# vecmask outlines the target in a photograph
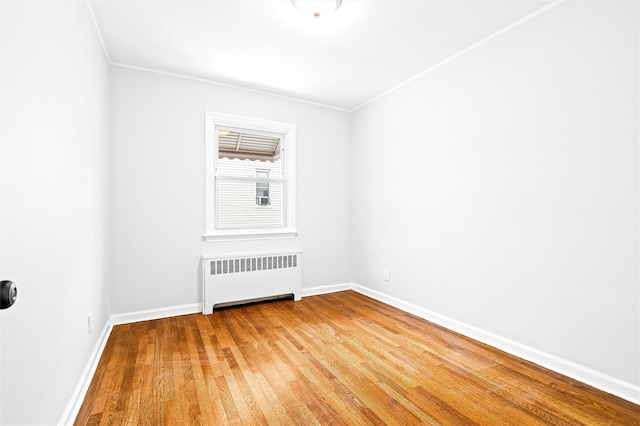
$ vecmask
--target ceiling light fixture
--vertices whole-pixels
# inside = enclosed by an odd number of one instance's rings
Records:
[[[329,13],[336,11],[340,6],[343,0],[291,0],[294,6],[297,9],[307,15],[311,15],[317,19],[322,15],[323,16]]]

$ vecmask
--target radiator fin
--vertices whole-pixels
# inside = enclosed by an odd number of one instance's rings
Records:
[[[290,268],[297,268],[298,262],[298,254],[291,254],[287,255],[279,255],[229,259],[213,260],[210,261],[210,275],[216,275],[238,273],[266,270],[270,270]]]

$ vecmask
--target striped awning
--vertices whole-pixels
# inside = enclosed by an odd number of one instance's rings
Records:
[[[237,158],[242,160],[246,159],[250,160],[267,161],[272,162],[278,160],[280,152],[281,135],[276,135],[249,133],[244,132],[233,129],[228,129],[218,128],[218,150],[219,158],[225,158],[232,159]]]

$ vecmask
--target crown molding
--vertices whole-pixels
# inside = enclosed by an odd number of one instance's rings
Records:
[[[566,1],[567,0],[555,0],[550,3],[542,7],[520,19],[488,36],[478,41],[454,54],[397,85],[376,96],[349,111],[354,112],[392,93],[406,85],[418,79],[467,53],[481,46],[507,32],[513,29],[547,11]]]
[[[111,66],[112,62],[103,37],[99,26],[90,0],[86,0],[86,4],[93,24],[95,30],[107,62]]]

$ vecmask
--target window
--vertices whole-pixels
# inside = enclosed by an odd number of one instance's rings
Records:
[[[269,193],[270,185],[268,181],[256,181],[256,199],[255,203],[259,206],[270,206],[271,202]],[[263,179],[269,179],[269,170],[256,170],[256,178]]]
[[[204,237],[206,241],[295,237],[295,126],[291,125],[222,114],[207,112],[205,138],[206,154],[206,227]]]

